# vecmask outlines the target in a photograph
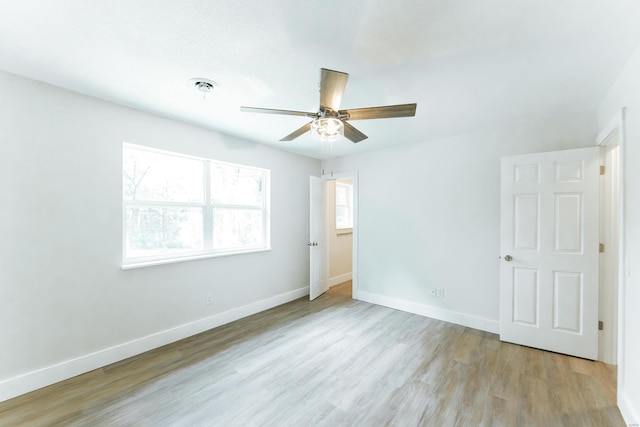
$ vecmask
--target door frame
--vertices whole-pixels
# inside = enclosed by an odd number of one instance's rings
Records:
[[[353,212],[352,245],[352,297],[357,293],[358,287],[358,253],[359,219],[359,184],[357,171],[353,171],[349,172],[342,172],[326,174],[322,174],[321,178],[327,181],[343,179],[351,179],[353,186]],[[329,233],[331,231],[325,228],[325,233]],[[329,259],[328,254],[327,255],[327,259]]]
[[[618,146],[618,164],[617,171],[610,171],[617,174],[619,196],[618,207],[618,254],[617,265],[618,271],[617,306],[613,309],[617,309],[617,330],[616,339],[610,340],[612,348],[607,349],[608,353],[615,355],[615,360],[602,360],[607,363],[617,363],[618,367],[617,371],[618,375],[617,384],[618,390],[624,389],[625,368],[624,351],[625,346],[624,337],[624,320],[625,280],[630,271],[626,253],[625,230],[625,168],[626,158],[625,153],[626,149],[625,142],[625,122],[626,108],[622,108],[609,122],[596,138],[595,145],[602,147],[611,147]]]

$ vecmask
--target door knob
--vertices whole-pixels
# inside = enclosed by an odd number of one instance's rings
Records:
[[[505,261],[509,262],[513,260],[511,259],[513,259],[511,255],[507,255],[504,257]]]

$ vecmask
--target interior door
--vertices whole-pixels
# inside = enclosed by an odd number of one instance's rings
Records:
[[[501,254],[500,281],[500,340],[590,359],[597,359],[598,331],[599,189],[599,147],[505,157],[501,159]]]
[[[327,271],[327,262],[325,238],[325,208],[326,184],[324,180],[310,175],[310,239],[308,244],[309,248],[310,266],[310,300],[313,300],[328,290]]]

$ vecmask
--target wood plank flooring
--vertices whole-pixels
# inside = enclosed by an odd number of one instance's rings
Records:
[[[350,299],[351,283],[336,286],[314,302],[301,299],[22,396],[0,404],[0,426],[389,426],[625,426],[615,403],[615,372],[612,366],[500,342],[495,335]]]

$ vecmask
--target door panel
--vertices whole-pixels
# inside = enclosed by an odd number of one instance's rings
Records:
[[[513,322],[528,325],[537,325],[538,321],[538,273],[536,269],[520,268],[514,268],[513,271],[514,276],[513,281]]]
[[[515,165],[514,169],[515,169],[514,174],[516,184],[517,183],[538,182],[539,178],[539,166],[536,162],[532,164],[527,164]]]
[[[582,223],[583,211],[583,207],[582,194],[563,194],[554,194],[555,213],[554,211],[554,251],[569,254],[581,254],[583,250],[582,242],[583,234],[583,227]]]
[[[581,334],[581,328],[583,292],[583,277],[582,273],[562,272],[555,271],[554,274],[554,299],[553,303],[554,311],[554,318],[553,329],[562,331],[566,331]]]
[[[501,190],[501,250],[500,335],[502,340],[590,359],[597,358],[598,270],[598,206],[599,148],[590,148],[506,157],[502,159]]]
[[[525,249],[538,250],[539,220],[539,195],[535,194],[520,194],[515,196],[514,201],[515,207],[514,230],[514,248],[521,249]]]
[[[309,248],[310,266],[310,300],[313,300],[328,290],[327,271],[327,262],[325,238],[325,209],[326,183],[322,178],[310,176],[310,240],[308,244]]]

